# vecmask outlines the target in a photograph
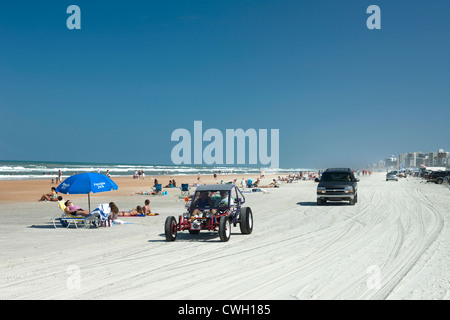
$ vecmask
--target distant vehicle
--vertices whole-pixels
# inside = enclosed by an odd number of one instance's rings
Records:
[[[356,186],[360,179],[356,179],[351,169],[347,168],[328,168],[322,175],[317,188],[317,204],[321,205],[329,201],[349,201],[349,205],[355,205],[358,199],[357,194],[358,187]]]
[[[231,224],[235,227],[238,223],[242,234],[251,234],[253,229],[253,217],[251,208],[243,205],[245,202],[245,198],[237,186],[233,184],[219,184],[217,185],[204,185],[198,186],[185,213],[181,215],[177,219],[173,216],[167,217],[165,223],[165,235],[167,241],[175,241],[177,236],[177,232],[188,230],[190,234],[197,234],[202,230],[213,231],[217,231],[222,242],[228,241],[231,234]]]
[[[442,184],[444,180],[444,177],[450,175],[450,171],[434,171],[429,174],[428,177],[427,181],[430,182],[434,182],[437,184]]]
[[[386,175],[386,181],[393,180],[398,181],[398,177],[396,173],[392,171],[393,172],[388,172]]]

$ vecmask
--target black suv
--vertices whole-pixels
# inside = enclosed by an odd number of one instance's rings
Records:
[[[351,169],[347,168],[329,168],[322,175],[317,188],[317,204],[321,205],[328,201],[349,201],[350,205],[354,205],[357,201],[357,183],[360,179],[356,179]]]
[[[434,182],[437,184],[442,184],[444,180],[444,177],[450,175],[450,171],[433,171],[428,177],[428,182]]]

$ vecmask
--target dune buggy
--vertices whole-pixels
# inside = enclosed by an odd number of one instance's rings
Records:
[[[206,230],[212,232],[218,232],[221,241],[225,242],[230,239],[231,231],[231,225],[236,227],[238,223],[242,234],[251,234],[253,229],[253,217],[250,207],[244,207],[245,198],[237,186],[233,184],[221,184],[219,185],[202,185],[197,188],[185,213],[181,215],[177,219],[173,216],[167,217],[165,223],[165,235],[167,241],[175,241],[177,236],[177,232],[188,230],[190,234],[197,234],[202,230]]]

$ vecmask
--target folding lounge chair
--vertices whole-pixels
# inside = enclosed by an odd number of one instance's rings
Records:
[[[189,185],[187,184],[182,184],[181,187],[181,197],[184,197],[189,195]]]
[[[53,224],[56,229],[56,221],[60,222],[62,226],[68,228],[72,223],[78,230],[78,224],[84,224],[85,228],[89,228],[92,226],[96,226],[96,227],[100,226],[101,221],[104,221],[104,217],[106,214],[106,219],[109,213],[103,213],[100,208],[97,208],[92,211],[89,216],[76,216],[68,214],[64,211],[66,207],[63,201],[58,201],[58,207],[64,212],[60,217],[52,219]]]

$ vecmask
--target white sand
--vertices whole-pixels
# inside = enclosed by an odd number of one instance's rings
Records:
[[[350,299],[450,299],[450,293],[450,223],[450,190],[442,185],[427,184],[417,177],[385,182],[383,174],[374,174],[370,177],[362,177],[359,186],[359,202],[354,206],[339,204],[316,205],[316,183],[308,182],[282,185],[281,189],[271,189],[269,194],[246,194],[248,205],[253,209],[255,226],[252,235],[241,235],[239,227],[233,228],[230,242],[222,243],[216,233],[202,232],[198,235],[179,233],[177,242],[167,243],[164,236],[164,220],[169,215],[177,216],[184,211],[184,202],[176,197],[177,190],[171,190],[170,196],[150,197],[153,210],[159,212],[161,216],[140,218],[132,217],[123,219],[133,224],[96,229],[54,229],[50,219],[61,214],[55,203],[2,203],[0,209],[0,299]],[[114,199],[121,210],[127,210],[143,202],[147,196],[121,196]],[[112,200],[98,195],[92,198],[93,203]]]

